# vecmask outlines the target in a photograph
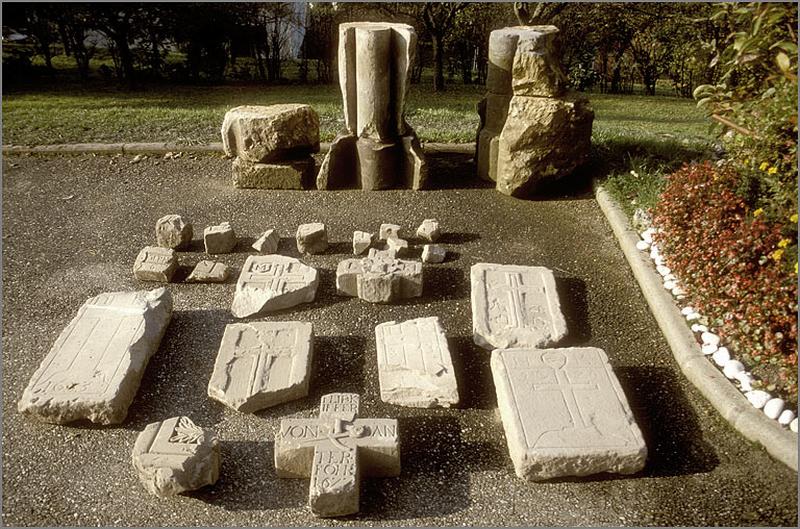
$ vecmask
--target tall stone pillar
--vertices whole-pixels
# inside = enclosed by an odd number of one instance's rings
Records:
[[[357,188],[373,190],[401,187],[416,189],[424,188],[426,177],[426,166],[416,134],[405,120],[404,110],[408,92],[410,72],[416,46],[416,34],[414,28],[405,24],[360,22],[340,24],[339,31],[338,64],[340,85],[344,106],[345,130],[335,138],[321,166],[317,179],[317,189]]]

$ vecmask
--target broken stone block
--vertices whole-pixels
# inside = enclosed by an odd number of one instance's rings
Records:
[[[234,231],[229,222],[224,222],[218,225],[206,227],[204,231],[204,242],[206,254],[215,254],[230,253],[235,248],[237,241]]]
[[[240,412],[248,413],[307,396],[311,371],[313,330],[310,323],[294,322],[259,322],[230,324],[226,326],[208,388],[208,396]]]
[[[420,239],[431,242],[436,242],[440,237],[440,229],[438,221],[435,219],[425,219],[417,229],[416,232],[416,236]]]
[[[356,513],[359,509],[360,485],[361,477],[394,477],[400,475],[400,460],[398,426],[396,419],[357,419],[359,408],[359,395],[349,393],[334,393],[322,396],[319,418],[290,418],[281,420],[279,431],[276,435],[274,445],[274,459],[277,476],[283,478],[310,478],[309,493],[309,507],[314,514],[321,517],[343,516]]]
[[[368,257],[372,258],[391,259],[395,259],[397,256],[396,250],[389,248],[382,250],[374,248],[370,248],[368,251]]]
[[[553,345],[567,335],[566,323],[561,310],[554,276],[549,269],[542,267],[519,266],[484,263],[478,263],[471,267],[471,299],[474,342],[485,349],[520,347],[538,348]]]
[[[337,294],[347,296],[356,296],[367,301],[375,303],[388,303],[400,299],[421,296],[422,292],[423,279],[422,264],[418,262],[382,257],[368,257],[360,259],[348,259],[340,262],[337,268]]]
[[[261,236],[252,246],[257,252],[264,254],[272,254],[277,252],[280,240],[277,230],[271,229],[264,232]]]
[[[373,234],[367,232],[359,231],[354,231],[353,236],[353,255],[359,255],[363,253],[369,248],[373,241]]]
[[[379,232],[379,238],[382,240],[387,240],[390,238],[401,238],[402,232],[401,226],[394,224],[381,224]]]
[[[155,226],[157,245],[166,248],[177,249],[185,248],[190,245],[193,234],[193,228],[191,223],[188,223],[179,215],[172,214],[159,218]]]
[[[297,190],[314,188],[314,173],[315,163],[313,158],[308,156],[303,158],[270,163],[258,163],[250,162],[241,158],[236,158],[232,165],[232,182],[234,187],[240,188],[263,189],[292,189]]]
[[[229,267],[223,263],[209,260],[203,260],[198,263],[190,274],[186,279],[186,282],[193,283],[221,283],[226,281],[229,276]]]
[[[33,375],[18,404],[19,411],[48,423],[62,424],[81,419],[87,419],[95,423],[110,424],[122,422],[137,391],[146,366],[150,358],[157,350],[172,315],[172,298],[168,289],[159,288],[153,291],[119,292],[104,293],[89,299],[80,308],[76,316],[61,333],[40,366]]]
[[[231,310],[235,317],[242,318],[263,312],[270,312],[285,309],[299,304],[313,301],[315,296],[319,280],[317,270],[294,258],[278,255],[256,256],[251,255],[246,259],[237,283]]]
[[[136,259],[133,268],[134,276],[141,281],[147,281],[170,282],[178,266],[178,259],[175,251],[169,248],[147,246],[141,250]]]
[[[228,157],[237,157],[249,162],[256,163],[268,162],[306,156],[319,150],[319,117],[311,106],[303,104],[278,104],[266,106],[239,106],[228,111],[225,115],[221,131],[224,151]]]
[[[323,252],[328,248],[328,240],[326,226],[322,223],[309,223],[307,224],[301,224],[298,228],[296,235],[296,239],[298,252],[303,253],[315,254]]]
[[[499,349],[492,352],[491,366],[500,411],[510,455],[518,476],[530,480],[541,480],[564,476],[583,476],[604,472],[630,474],[637,472],[644,467],[648,450],[624,394],[604,352],[597,347],[555,349]]]
[[[188,417],[180,416],[149,424],[137,437],[132,453],[132,462],[141,483],[151,493],[160,497],[170,497],[185,491],[195,490],[215,483],[219,477],[220,461],[220,452],[218,440],[214,433],[196,426]]]
[[[402,257],[407,255],[409,248],[409,244],[406,240],[394,237],[391,237],[386,240],[387,249],[392,251],[396,256]]]
[[[424,263],[440,263],[444,261],[446,257],[447,250],[441,246],[435,245],[424,245],[421,257]]]
[[[393,321],[380,324],[375,328],[381,401],[403,406],[426,408],[433,407],[449,407],[458,404],[459,398],[455,375],[446,336],[437,317],[430,317],[411,320],[399,323]]]

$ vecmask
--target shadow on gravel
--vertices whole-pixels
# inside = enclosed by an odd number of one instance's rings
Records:
[[[477,175],[472,154],[462,153],[431,152],[426,154],[428,169],[428,189],[492,188],[495,183],[481,179]]]
[[[315,336],[314,341],[314,354],[313,369],[310,384],[309,398],[311,402],[297,408],[306,409],[309,405],[316,409],[319,405],[322,395],[335,392],[348,392],[361,394],[365,392],[364,382],[365,376],[364,372],[366,341],[365,337],[350,335],[346,336]]]
[[[480,234],[476,233],[450,232],[443,232],[437,242],[437,243],[444,244],[462,244],[476,241],[481,239]]]
[[[555,277],[556,288],[561,305],[561,309],[566,321],[567,329],[567,336],[558,343],[558,347],[572,347],[584,345],[592,338],[591,326],[588,314],[586,284],[581,279],[569,277]]]
[[[476,345],[471,336],[448,337],[448,344],[451,352],[453,364],[460,396],[460,403],[458,408],[493,409],[497,407],[496,394],[490,367],[490,361],[491,353]]]

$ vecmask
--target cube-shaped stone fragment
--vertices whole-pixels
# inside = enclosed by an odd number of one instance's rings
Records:
[[[382,240],[387,240],[392,237],[401,238],[402,236],[402,229],[400,225],[392,224],[388,224],[384,223],[386,224],[381,224],[379,232],[379,238]]]
[[[175,251],[169,248],[165,248],[156,246],[147,246],[141,250],[136,259],[133,268],[134,276],[141,281],[146,281],[169,282],[177,269],[178,265],[178,259]]]
[[[258,322],[230,324],[226,326],[208,388],[208,396],[236,410],[248,413],[307,396],[311,371],[313,348],[313,331],[311,323],[294,322]]]
[[[226,281],[229,276],[229,267],[223,263],[209,260],[203,260],[198,263],[190,274],[186,279],[186,282],[193,283],[221,283]]]
[[[212,431],[203,429],[195,425],[188,417],[181,416],[149,424],[137,437],[132,453],[132,462],[141,483],[149,492],[160,497],[167,497],[215,483],[219,477],[220,461],[220,451],[217,437]]]
[[[388,259],[392,260],[397,257],[397,253],[395,249],[391,248],[387,248],[382,250],[375,248],[370,248],[368,251],[367,257],[371,258]]]
[[[427,244],[424,245],[421,257],[423,262],[428,263],[440,263],[444,261],[446,257],[446,249],[437,245]]]
[[[204,242],[206,253],[211,254],[231,253],[237,244],[237,239],[234,231],[229,222],[224,222],[218,225],[206,227],[204,231]]]
[[[284,162],[262,163],[250,162],[241,158],[236,158],[232,165],[232,180],[234,187],[253,189],[314,189],[314,173],[315,163],[313,158],[309,157],[299,159],[288,160]]]
[[[353,236],[353,255],[359,255],[363,253],[369,248],[373,241],[373,234],[367,232],[361,231],[354,231]]]
[[[256,163],[290,159],[310,154],[319,150],[319,117],[311,106],[303,104],[279,104],[266,106],[242,106],[231,109],[225,115],[222,127],[223,148],[228,157],[238,157],[250,162]]]
[[[402,298],[417,297],[422,295],[423,273],[421,263],[384,257],[369,257],[360,259],[348,259],[340,262],[337,268],[337,295],[356,296],[367,301],[375,303],[388,303]]]
[[[263,233],[259,239],[251,246],[257,251],[262,254],[272,254],[277,252],[280,238],[276,229],[270,229]]]
[[[259,313],[277,311],[314,300],[319,280],[317,270],[294,258],[279,255],[250,256],[246,259],[237,283],[231,310],[233,315],[239,319]]]
[[[187,222],[179,215],[171,214],[158,219],[155,229],[156,235],[157,245],[161,247],[176,249],[180,249],[188,247],[191,242],[193,234],[193,229],[192,224]]]
[[[323,252],[328,248],[328,239],[326,227],[323,223],[309,223],[307,224],[301,224],[298,228],[296,235],[296,239],[298,252],[303,253],[315,254]]]
[[[492,352],[491,367],[501,416],[511,457],[517,476],[531,480],[541,480],[564,476],[583,476],[604,472],[628,474],[638,472],[645,464],[647,449],[624,394],[604,352],[597,347],[555,349],[499,349]]]
[[[403,257],[407,255],[409,250],[409,244],[406,240],[394,237],[389,237],[386,241],[387,249],[393,251],[395,255],[399,257]]]
[[[430,242],[436,242],[440,237],[440,229],[438,221],[435,219],[425,219],[417,229],[416,236],[420,239]]]

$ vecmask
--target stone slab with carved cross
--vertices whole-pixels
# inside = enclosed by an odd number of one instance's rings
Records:
[[[61,333],[26,387],[18,404],[19,411],[48,423],[62,424],[81,419],[87,419],[95,423],[110,424],[122,422],[137,391],[148,361],[158,348],[172,315],[172,298],[168,289],[160,288],[152,291],[122,292],[103,293],[88,300],[80,307],[76,316]]]
[[[291,321],[287,322],[259,322],[230,324],[226,326],[208,388],[208,396],[236,410],[248,413],[306,396],[308,391],[313,351],[313,329],[311,323]]]
[[[242,318],[262,312],[270,312],[285,309],[303,303],[313,302],[319,281],[317,270],[304,264],[300,260],[290,257],[278,255],[251,256],[246,259],[237,283],[231,310],[235,317]]]
[[[313,513],[322,517],[342,516],[359,512],[360,477],[392,477],[400,475],[400,465],[398,424],[396,419],[357,419],[359,408],[359,395],[349,393],[334,393],[322,396],[318,418],[293,418],[283,419],[275,439],[274,454],[277,476],[285,478],[310,478],[309,493],[309,505]]]
[[[604,472],[627,474],[638,472],[645,464],[647,449],[626,398],[604,352],[599,348],[583,347],[556,349],[499,349],[492,352],[491,366],[499,408],[510,454],[517,476],[531,480],[541,480],[564,476],[582,476]]]
[[[473,336],[476,344],[487,349],[519,347],[544,347],[553,345],[567,335],[566,321],[561,311],[554,275],[549,269],[542,267],[478,263],[471,267],[471,300],[473,323]]]
[[[188,417],[181,416],[149,424],[137,437],[132,453],[132,462],[141,483],[150,493],[162,497],[167,497],[215,483],[219,477],[220,461],[219,443],[214,433],[196,426]]]
[[[399,323],[393,321],[380,324],[375,328],[379,379],[381,399],[385,402],[409,407],[450,407],[459,403],[459,397],[455,375],[446,336],[437,316],[410,320]]]
[[[389,303],[403,298],[418,297],[422,295],[423,277],[422,263],[414,261],[395,259],[390,255],[373,254],[371,251],[369,257],[358,259],[347,259],[338,263],[336,281],[337,295],[356,296],[367,301],[375,303]]]

